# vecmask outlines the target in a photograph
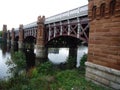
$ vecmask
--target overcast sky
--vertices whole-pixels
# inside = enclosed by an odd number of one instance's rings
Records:
[[[53,15],[61,13],[66,11],[69,10],[82,6],[88,4],[88,0],[0,0],[0,30],[2,30],[3,24],[6,24],[8,29],[11,30],[11,28],[18,28],[19,26],[19,24],[25,24],[23,25],[31,23],[37,20],[37,17],[40,15],[44,15],[45,17],[49,17]]]

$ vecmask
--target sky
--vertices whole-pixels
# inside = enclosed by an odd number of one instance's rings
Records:
[[[11,30],[13,28],[18,28],[20,24],[21,24],[25,25],[33,22],[37,20],[37,17],[41,15],[42,16],[44,15],[46,18],[63,12],[79,7],[84,5],[88,4],[88,0],[0,0],[0,30],[2,30],[3,26],[3,24],[7,25],[7,29]]]

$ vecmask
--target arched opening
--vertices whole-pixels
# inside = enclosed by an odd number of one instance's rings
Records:
[[[36,38],[32,36],[29,36],[25,38],[23,42],[24,42],[24,49],[30,49],[34,50],[34,46],[36,42]]]
[[[96,6],[93,6],[92,11],[92,18],[95,19],[96,17],[96,8],[97,10]]]
[[[110,4],[109,8],[110,7],[109,11],[110,15],[114,15],[115,11],[116,0],[112,0],[110,3]]]
[[[46,47],[75,47],[80,44],[81,44],[82,41],[80,39],[70,36],[59,36],[57,37],[52,39],[46,43]]]
[[[105,16],[105,3],[103,3],[102,5],[101,3],[100,10],[100,16],[103,17]]]

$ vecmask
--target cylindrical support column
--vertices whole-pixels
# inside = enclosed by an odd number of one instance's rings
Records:
[[[46,53],[47,51],[45,47],[45,37],[44,39],[45,35],[44,26],[45,19],[44,15],[43,17],[39,16],[38,19],[37,23],[38,25],[37,34],[37,38],[35,47],[36,51],[36,58],[42,59],[42,60],[47,58],[47,54]]]
[[[18,44],[18,48],[21,49],[23,48],[23,44],[24,32],[22,23],[19,27],[19,39]]]

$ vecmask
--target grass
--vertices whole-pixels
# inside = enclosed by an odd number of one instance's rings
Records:
[[[102,87],[92,83],[92,82],[86,80],[85,77],[85,71],[79,71],[78,69],[74,69],[70,70],[66,69],[68,70],[54,70],[53,74],[50,73],[50,74],[39,73],[38,72],[33,70],[30,72],[29,73],[20,75],[17,77],[12,78],[7,81],[1,81],[0,84],[0,90],[107,90],[106,88]],[[36,69],[35,67],[34,69]],[[35,72],[32,72],[33,71]],[[35,73],[37,74],[34,74]]]
[[[97,85],[91,82],[86,80],[85,77],[85,69],[83,68],[77,68],[69,69],[69,68],[62,70],[53,65],[52,63],[48,61],[49,62],[42,63],[39,65],[30,69],[28,72],[23,72],[19,74],[15,75],[9,79],[5,81],[0,80],[0,90],[111,90]],[[18,60],[20,59],[22,61],[20,57],[21,57],[21,54],[19,53],[13,55],[16,55],[15,59]],[[86,57],[84,57],[84,59],[82,65],[84,62],[85,59],[86,61]],[[20,65],[18,65],[19,67],[20,69]],[[13,72],[11,73],[16,73],[14,72]]]

